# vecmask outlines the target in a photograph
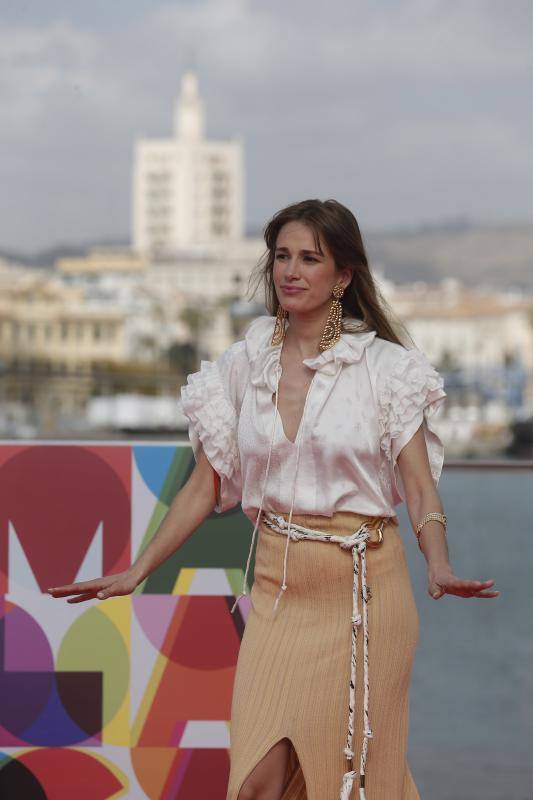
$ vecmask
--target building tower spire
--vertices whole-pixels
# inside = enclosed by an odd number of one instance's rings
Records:
[[[180,95],[177,101],[175,110],[174,125],[175,134],[177,138],[187,140],[199,140],[204,138],[205,118],[204,103],[198,92],[198,82],[196,73],[187,69],[182,78]]]

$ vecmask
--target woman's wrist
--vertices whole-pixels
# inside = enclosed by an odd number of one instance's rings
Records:
[[[140,582],[141,584],[149,574],[143,567],[141,563],[136,562],[130,566],[129,570],[130,574],[136,582],[136,586],[139,586]]]
[[[450,568],[449,561],[449,555],[447,543],[446,528],[440,520],[430,518],[425,522],[418,532],[417,537],[419,548],[426,560],[428,569],[433,568],[443,569],[447,567]]]
[[[427,565],[428,574],[433,574],[447,572],[453,573],[451,565],[448,559],[436,558],[428,560]]]

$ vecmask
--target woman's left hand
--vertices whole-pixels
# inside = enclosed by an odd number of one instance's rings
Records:
[[[499,591],[492,591],[488,588],[494,585],[494,579],[484,581],[476,580],[467,580],[461,579],[454,575],[451,567],[447,567],[431,568],[428,571],[428,592],[434,599],[438,599],[445,594],[449,594],[456,595],[460,597],[468,597],[491,598],[499,596]]]

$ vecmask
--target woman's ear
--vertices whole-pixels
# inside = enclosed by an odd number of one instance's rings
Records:
[[[344,286],[345,290],[351,282],[352,278],[353,278],[354,270],[346,266],[341,272],[342,285]]]

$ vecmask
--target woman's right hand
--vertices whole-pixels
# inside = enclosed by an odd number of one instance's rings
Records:
[[[87,581],[47,589],[50,596],[59,598],[68,597],[67,602],[73,604],[96,598],[100,599],[131,594],[141,581],[140,577],[133,570],[129,569],[123,572]]]

